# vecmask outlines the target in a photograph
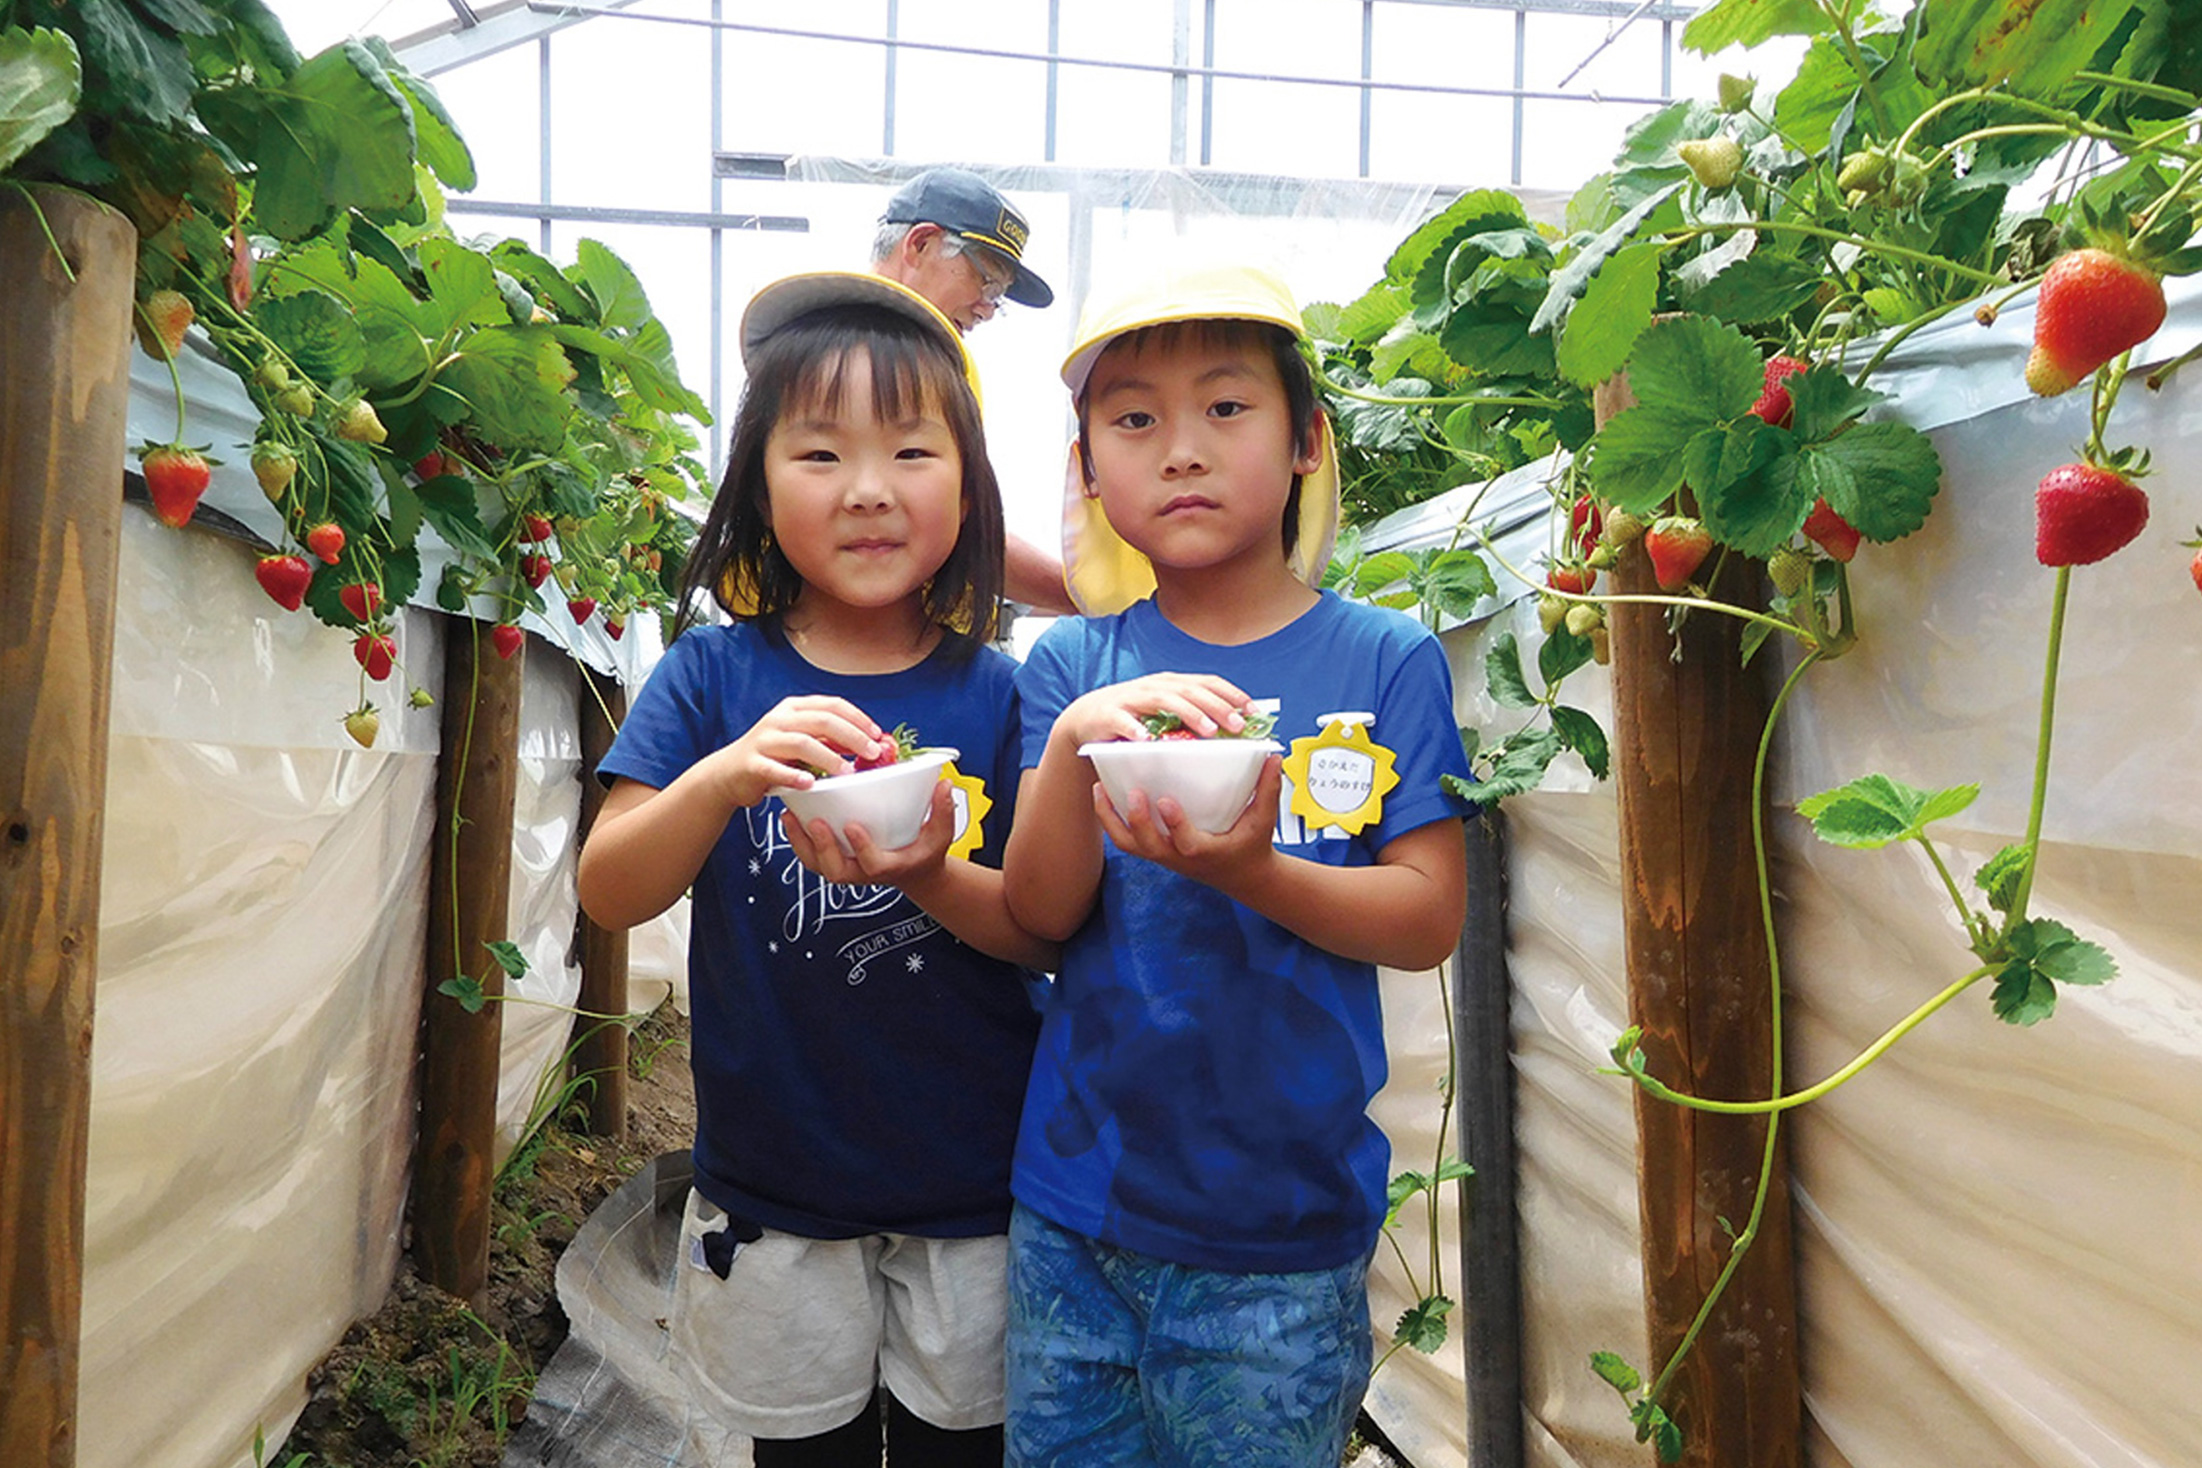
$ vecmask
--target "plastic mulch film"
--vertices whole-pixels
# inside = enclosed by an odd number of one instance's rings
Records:
[[[254,584],[245,547],[201,535],[176,535],[134,508],[124,514],[103,866],[89,1150],[79,1460],[86,1468],[247,1463],[256,1423],[276,1441],[304,1402],[304,1375],[356,1318],[377,1306],[395,1272],[412,1126],[412,1065],[421,982],[437,724],[384,693],[385,725],[373,751],[356,747],[337,720],[360,696],[348,635],[272,606]],[[400,616],[401,677],[436,685],[441,662],[433,618]]]

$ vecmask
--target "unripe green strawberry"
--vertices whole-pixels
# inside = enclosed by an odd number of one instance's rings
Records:
[[[1718,77],[1717,86],[1718,103],[1723,112],[1732,114],[1744,111],[1750,106],[1756,84],[1754,79],[1723,73]]]
[[[352,441],[378,445],[386,441],[388,434],[371,404],[362,399],[353,401],[336,427],[339,437]]]
[[[363,704],[360,708],[344,716],[342,722],[348,734],[363,747],[372,748],[379,731],[379,716],[371,704]]]
[[[1739,174],[1743,157],[1741,145],[1733,138],[1722,135],[1715,137],[1685,141],[1677,145],[1677,153],[1700,185],[1710,190],[1729,187]]]
[[[1778,592],[1785,597],[1794,596],[1803,589],[1811,575],[1811,559],[1795,547],[1786,545],[1779,548],[1768,558],[1769,577]]]
[[[1879,148],[1869,148],[1852,155],[1845,160],[1838,171],[1837,186],[1847,194],[1854,192],[1865,195],[1876,193],[1888,178],[1890,161],[1886,152]]]
[[[1587,639],[1591,644],[1593,662],[1600,666],[1610,665],[1610,630],[1602,625],[1588,633]]]
[[[290,388],[293,380],[282,358],[272,355],[262,362],[256,373],[257,379],[272,392],[280,392]]]
[[[278,391],[275,397],[275,404],[284,411],[299,417],[311,417],[315,409],[315,401],[312,389],[304,383],[294,383],[290,386]]]
[[[1564,621],[1568,631],[1576,636],[1588,637],[1593,630],[1601,628],[1605,625],[1604,615],[1599,607],[1586,603],[1576,603],[1569,607]]]
[[[1617,551],[1636,541],[1644,532],[1645,522],[1640,516],[1623,509],[1616,508],[1606,514],[1601,535],[1601,542]]]
[[[1540,594],[1538,601],[1538,612],[1541,629],[1548,636],[1556,632],[1565,622],[1571,604],[1562,598],[1548,594]]]
[[[254,445],[251,457],[251,467],[267,498],[272,502],[279,502],[295,477],[297,466],[296,454],[287,446],[276,442],[264,441]]]
[[[415,686],[409,691],[408,700],[410,706],[417,709],[427,708],[433,706],[435,702],[434,696],[423,687]]]

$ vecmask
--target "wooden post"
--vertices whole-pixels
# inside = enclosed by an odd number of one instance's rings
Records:
[[[495,1113],[500,1059],[502,970],[485,944],[507,937],[523,652],[508,660],[493,655],[472,618],[448,621],[437,795],[422,1032],[420,1139],[413,1190],[414,1253],[424,1279],[480,1307],[487,1283]],[[438,988],[461,973],[474,977],[493,999],[472,1015]]]
[[[1468,1457],[1469,1468],[1520,1468],[1524,1461],[1520,1266],[1516,1200],[1515,1087],[1510,1025],[1511,985],[1508,964],[1505,816],[1494,806],[1466,826],[1469,906],[1453,970],[1456,1072],[1462,1159],[1476,1170],[1460,1189],[1460,1235]]]
[[[0,1462],[11,1468],[69,1468],[76,1451],[90,1071],[116,588],[126,444],[136,232],[120,213],[76,193],[44,188],[0,195],[0,525]]]
[[[1632,1023],[1640,1027],[1649,1071],[1677,1090],[1723,1100],[1767,1097],[1773,1045],[1767,951],[1757,893],[1751,824],[1752,768],[1771,698],[1765,680],[1771,657],[1741,666],[1739,618],[1698,612],[1686,617],[1678,655],[1661,606],[1615,605],[1610,610],[1624,925]],[[1786,1146],[1780,1149],[1758,1236],[1665,1396],[1664,1405],[1685,1434],[1687,1468],[1792,1468],[1801,1461],[1802,1416]],[[1638,1093],[1640,1206],[1652,1377],[1675,1351],[1730,1254],[1730,1227],[1740,1232],[1748,1219],[1763,1155],[1767,1122],[1688,1110]],[[1759,604],[1756,564],[1733,557],[1711,593],[1742,606]],[[1640,544],[1624,553],[1609,577],[1617,594],[1659,593]],[[1632,402],[1623,380],[1601,386],[1595,404],[1600,425]]]
[[[593,1078],[588,1104],[589,1131],[623,1141],[627,1130],[629,1032],[624,1024],[583,1016],[576,1021],[585,1028],[575,1056],[576,1073]],[[625,715],[625,692],[617,680],[584,667],[581,704],[582,784],[581,836],[585,840],[607,793],[595,774]],[[601,928],[584,913],[578,917],[581,966],[580,1009],[596,1016],[628,1013],[629,931]]]

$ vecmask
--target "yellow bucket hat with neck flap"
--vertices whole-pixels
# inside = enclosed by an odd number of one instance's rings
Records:
[[[1113,341],[1137,330],[1166,323],[1201,320],[1248,320],[1281,326],[1304,342],[1305,329],[1291,291],[1277,276],[1258,267],[1187,263],[1144,278],[1135,288],[1088,302],[1060,376],[1075,398],[1082,394],[1094,363]],[[1063,529],[1063,559],[1066,588],[1083,614],[1098,616],[1116,613],[1153,593],[1156,583],[1148,558],[1123,540],[1109,523],[1099,498],[1089,495],[1076,442],[1072,443],[1066,468]],[[1336,540],[1340,514],[1338,468],[1334,440],[1327,418],[1317,412],[1322,457],[1316,469],[1302,477],[1292,570],[1307,586],[1319,589]]]

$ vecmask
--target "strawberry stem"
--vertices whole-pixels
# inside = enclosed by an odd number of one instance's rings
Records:
[[[2002,934],[2006,938],[2016,925],[2024,920],[2039,856],[2039,838],[2042,825],[2051,752],[2056,689],[2071,573],[2071,566],[2061,566],[2057,570],[2039,718],[2036,763],[2024,848],[2027,856],[2016,886]]]

